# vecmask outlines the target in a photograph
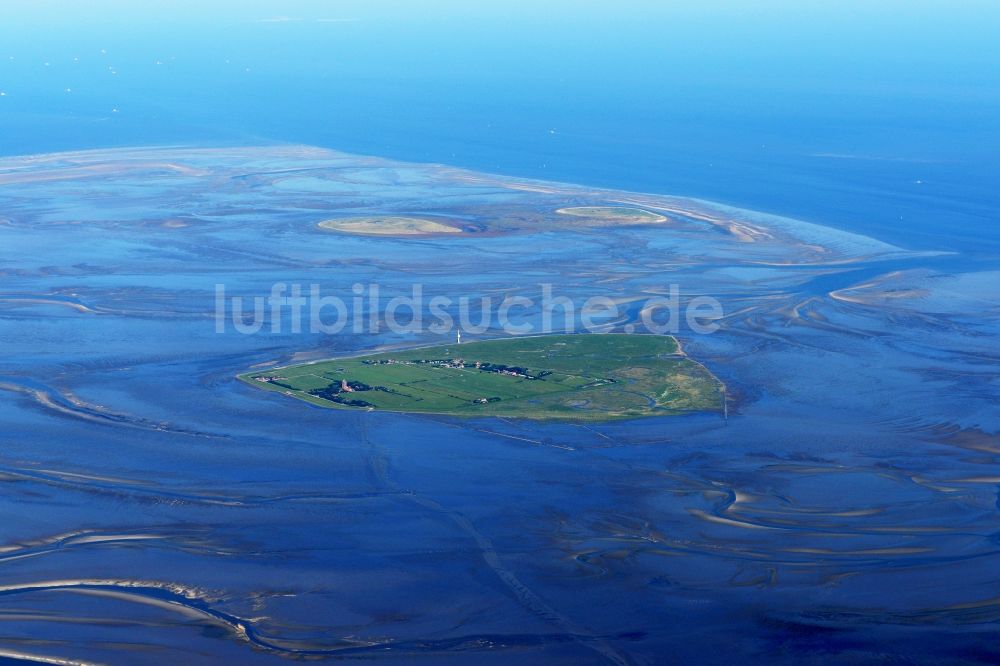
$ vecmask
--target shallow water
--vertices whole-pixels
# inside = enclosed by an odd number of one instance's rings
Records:
[[[0,336],[6,352],[0,362],[0,653],[99,662],[279,662],[296,657],[373,659],[382,662],[660,663],[668,659],[709,663],[844,663],[897,657],[919,663],[996,661],[1000,605],[994,583],[1000,540],[1000,500],[996,265],[955,255],[916,253],[864,237],[689,200],[529,182],[297,148],[115,151],[0,161]],[[728,419],[709,414],[587,425],[437,418],[325,410],[243,386],[234,375],[256,364],[298,361],[394,345],[440,342],[435,335],[239,333],[214,329],[215,284],[232,295],[263,296],[278,281],[349,293],[352,283],[379,283],[386,299],[420,281],[428,295],[537,294],[543,282],[574,298],[608,294],[624,303],[619,328],[638,319],[644,299],[679,283],[686,298],[709,293],[724,305],[723,329],[711,335],[678,334],[686,351],[727,383]],[[520,232],[401,240],[322,233],[314,225],[327,215],[382,212],[438,213],[483,224],[518,213],[531,217]],[[602,202],[683,210],[670,228],[544,229],[539,221],[561,205]],[[725,226],[733,221],[772,235],[751,243]]]

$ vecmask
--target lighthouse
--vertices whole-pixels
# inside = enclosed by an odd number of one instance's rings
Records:
[[[457,330],[456,335],[456,344],[461,344],[461,330]]]

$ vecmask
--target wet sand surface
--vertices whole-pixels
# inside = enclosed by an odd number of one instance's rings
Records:
[[[233,149],[135,149],[0,160],[0,561],[0,657],[62,660],[54,663],[284,663],[295,658],[368,660],[383,663],[815,663],[993,663],[999,660],[1000,430],[999,267],[953,254],[915,253],[855,234],[698,201],[501,178],[437,166],[407,165],[304,147]],[[622,305],[614,331],[639,320],[644,302],[678,283],[684,299],[711,294],[725,306],[721,329],[712,335],[678,332],[685,350],[727,384],[728,420],[709,414],[598,424],[470,420],[325,410],[251,389],[234,378],[246,369],[442,340],[436,335],[241,333],[215,331],[215,284],[225,284],[228,296],[266,296],[275,282],[322,285],[326,293],[348,295],[354,283],[379,283],[384,300],[423,283],[425,296],[538,295],[542,282],[569,297],[609,296]],[[321,232],[315,225],[326,218],[432,215],[465,221],[467,232],[443,238],[369,238]],[[670,225],[576,227],[559,207],[632,206],[666,216]]]

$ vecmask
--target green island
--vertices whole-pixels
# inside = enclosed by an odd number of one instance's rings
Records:
[[[723,385],[706,368],[685,356],[674,337],[657,335],[577,334],[509,338],[427,347],[326,360],[241,374],[239,379],[255,387],[279,393],[323,407],[352,410],[373,410],[465,416],[484,416],[603,421],[723,409]]]

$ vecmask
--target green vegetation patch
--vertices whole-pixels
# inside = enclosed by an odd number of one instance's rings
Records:
[[[722,409],[722,385],[707,369],[682,354],[675,339],[665,335],[581,334],[512,338],[429,347],[336,359],[243,374],[238,378],[251,385],[325,407],[352,410],[376,410],[468,416],[493,416],[600,421]]]

